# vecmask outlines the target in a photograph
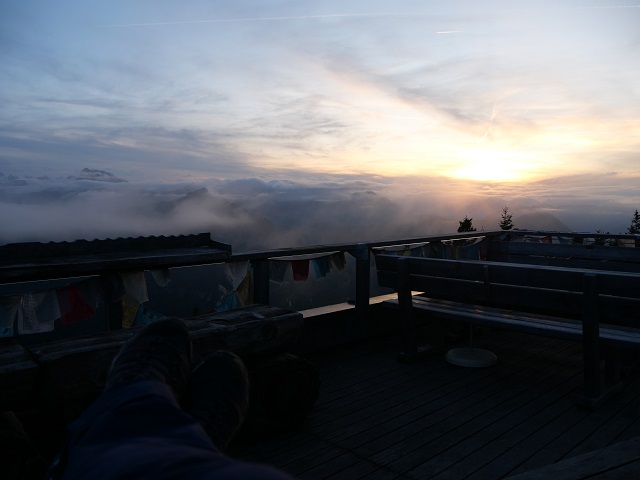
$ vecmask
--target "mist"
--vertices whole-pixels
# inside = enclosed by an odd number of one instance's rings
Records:
[[[384,177],[369,175],[330,175],[314,176],[297,173],[270,180],[252,177],[221,180],[212,178],[191,182],[172,183],[129,181],[121,176],[100,170],[90,170],[56,178],[0,175],[0,243],[66,241],[154,235],[175,235],[210,232],[213,239],[232,245],[234,252],[310,245],[388,240],[455,232],[461,219],[469,215],[478,231],[497,229],[502,207],[509,206],[516,228],[624,233],[640,200],[636,188],[639,176],[613,174],[594,176],[558,177],[541,182],[511,184],[454,180],[442,177]]]

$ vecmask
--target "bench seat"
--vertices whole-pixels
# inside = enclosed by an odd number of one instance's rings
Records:
[[[578,341],[582,339],[583,326],[581,321],[566,318],[549,316],[506,309],[495,308],[484,306],[418,296],[413,296],[412,300],[414,309],[440,319],[462,321],[480,325],[488,326],[541,335],[568,340]],[[633,328],[616,325],[606,325],[599,325],[601,343],[617,347],[636,348],[640,349],[640,330]],[[389,299],[382,303],[394,309],[399,309],[398,299]]]
[[[403,350],[400,359],[411,360],[425,350],[417,345],[415,331],[415,314],[421,313],[433,318],[466,322],[582,342],[584,369],[584,391],[579,403],[594,409],[622,387],[620,380],[620,349],[640,349],[640,274],[636,273],[469,260],[455,260],[415,257],[402,257],[380,254],[375,257],[379,284],[396,289],[399,299],[385,303],[400,310],[403,321]],[[604,380],[601,371],[601,347],[606,361]],[[411,292],[425,292],[417,297]]]

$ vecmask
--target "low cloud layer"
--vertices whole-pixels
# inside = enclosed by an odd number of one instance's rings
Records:
[[[497,230],[502,206],[508,205],[517,228],[554,229],[566,228],[575,231],[607,231],[611,233],[624,233],[636,208],[640,208],[640,195],[636,188],[640,175],[618,175],[560,177],[530,184],[480,183],[432,177],[386,178],[371,176],[324,176],[307,178],[301,174],[284,180],[251,178],[170,183],[96,181],[121,177],[105,171],[89,180],[70,174],[63,178],[0,176],[0,243],[35,241],[69,241],[83,239],[168,235],[209,232],[215,240],[231,244],[236,252],[249,250],[347,242],[390,240],[433,234],[453,233],[464,216],[470,216],[478,230]]]

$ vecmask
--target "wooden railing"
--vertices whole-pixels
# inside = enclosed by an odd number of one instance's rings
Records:
[[[229,257],[228,262],[250,261],[253,270],[254,292],[254,299],[256,303],[270,304],[269,270],[269,260],[285,259],[337,252],[347,253],[355,259],[356,265],[355,306],[355,315],[352,320],[353,324],[349,326],[349,330],[362,332],[366,331],[369,312],[369,303],[371,295],[370,277],[371,273],[371,250],[375,248],[398,246],[409,246],[445,240],[454,240],[501,235],[502,231],[478,232],[408,238],[395,240],[344,244],[336,244],[291,248],[286,248],[263,251],[246,252],[233,254]]]
[[[348,253],[356,259],[355,316],[350,331],[365,331],[368,321],[370,294],[370,255],[372,249],[397,246],[408,246],[445,241],[466,240],[483,237],[489,241],[487,259],[492,261],[492,241],[508,238],[513,240],[521,236],[529,240],[559,237],[570,239],[571,245],[584,246],[591,253],[590,257],[594,259],[605,259],[630,260],[635,263],[635,267],[640,272],[640,249],[621,249],[615,254],[602,255],[602,250],[593,251],[593,247],[603,243],[605,238],[614,241],[622,240],[633,243],[638,237],[631,235],[618,235],[586,233],[574,233],[520,230],[510,231],[497,230],[417,237],[386,241],[367,242],[350,244],[336,244],[240,253],[231,255],[228,262],[250,261],[254,275],[254,294],[256,303],[269,304],[269,260],[308,255],[336,252]],[[556,251],[549,249],[538,254],[556,255]],[[568,255],[567,245],[558,246],[563,248],[561,254]],[[528,246],[537,245],[528,241]],[[620,267],[617,263],[614,267]],[[527,250],[530,254],[532,249]]]
[[[633,245],[638,241],[638,236],[591,233],[574,233],[518,230],[512,231],[497,230],[416,237],[384,241],[335,244],[232,253],[229,246],[211,241],[209,234],[200,234],[186,237],[186,244],[177,241],[180,237],[170,240],[151,237],[150,245],[155,245],[156,251],[150,253],[144,249],[144,239],[119,239],[115,241],[105,241],[108,249],[92,259],[90,255],[78,259],[76,244],[86,247],[96,246],[96,242],[78,242],[59,244],[21,244],[0,246],[0,284],[82,276],[107,272],[117,272],[121,269],[136,270],[250,261],[253,276],[254,302],[270,305],[269,261],[341,252],[351,255],[355,260],[355,314],[352,319],[351,331],[366,331],[371,293],[371,250],[396,246],[408,246],[446,241],[467,241],[471,238],[483,238],[488,242],[486,260],[492,260],[492,243],[500,241],[498,261],[518,261],[508,257],[510,251],[524,252],[530,256],[529,262],[541,261],[542,257],[568,256],[567,247],[582,244],[573,251],[589,251],[591,260],[617,260],[610,265],[617,268],[617,263],[631,259],[631,271],[640,265],[640,248],[620,248],[598,247],[612,241],[625,241]],[[506,236],[512,240],[525,237],[529,240],[561,238],[572,245],[558,245],[554,248],[543,247],[538,257],[530,241],[526,249],[512,249],[503,247]],[[119,257],[113,250],[118,241],[129,243],[129,251]],[[28,257],[30,252],[37,252],[36,256],[28,261],[18,262],[20,250]],[[110,323],[110,328],[119,328],[117,319]],[[53,245],[54,258],[46,258]]]

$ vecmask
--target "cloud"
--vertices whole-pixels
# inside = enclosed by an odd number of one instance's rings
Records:
[[[401,13],[390,13],[341,13],[318,15],[286,16],[262,17],[234,18],[221,19],[201,20],[171,21],[164,22],[146,23],[115,24],[107,25],[98,25],[99,28],[133,27],[148,26],[192,25],[201,24],[229,23],[244,22],[264,22],[279,21],[306,20],[332,19],[339,18],[356,18],[379,17],[389,17],[393,16],[406,15]]]
[[[76,179],[112,183],[117,183],[126,182],[126,180],[120,178],[115,176],[109,172],[102,170],[91,169],[87,168],[83,168],[79,175],[76,177],[71,177]]]
[[[183,185],[179,188],[163,186],[152,187],[148,184],[106,183],[89,180],[55,180],[51,181],[27,179],[30,186],[0,190],[0,218],[5,227],[0,235],[0,242],[6,243],[29,241],[71,241],[77,239],[132,237],[144,235],[176,235],[208,231],[219,233],[224,239],[233,234],[242,235],[250,225],[258,229],[260,221],[249,213],[237,208],[219,196],[213,196],[194,185]]]
[[[230,180],[210,180],[158,184],[151,182],[108,183],[60,178],[12,177],[22,184],[0,184],[0,221],[3,225],[0,243],[31,241],[54,241],[148,235],[175,235],[210,231],[214,239],[232,244],[236,252],[257,249],[365,241],[381,241],[455,232],[459,220],[465,216],[472,217],[477,228],[495,229],[503,206],[508,205],[517,227],[526,228],[526,223],[540,220],[538,213],[552,214],[571,230],[625,232],[634,209],[640,207],[640,195],[635,187],[640,179],[640,172],[633,174],[580,175],[551,178],[543,182],[515,183],[474,182],[436,177],[409,177],[383,178],[367,175],[307,175],[299,171],[296,177],[276,177],[269,179],[247,177]]]
[[[227,136],[201,130],[173,130],[150,126],[129,128],[115,127],[104,128],[99,133],[80,128],[71,132],[64,132],[8,127],[0,128],[0,167],[7,173],[36,176],[46,175],[57,176],[66,172],[72,173],[86,167],[108,170],[119,176],[126,176],[133,180],[184,179],[186,175],[203,176],[235,176],[246,173],[248,162],[246,155],[234,149]]]

